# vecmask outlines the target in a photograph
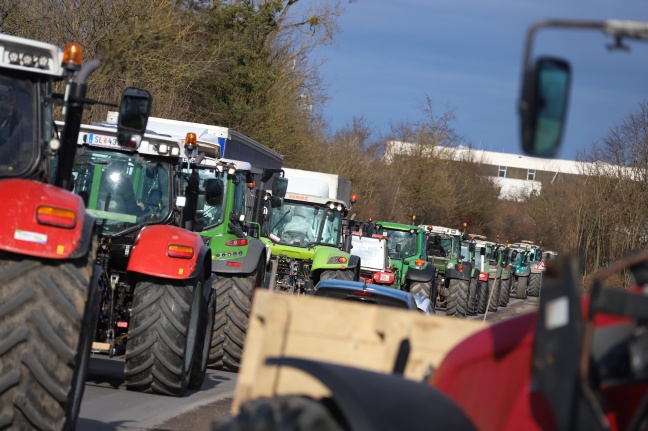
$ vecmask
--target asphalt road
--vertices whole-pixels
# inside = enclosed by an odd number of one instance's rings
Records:
[[[227,406],[219,411],[213,412],[215,417],[227,414],[235,386],[237,374],[233,373],[209,370],[203,388],[198,391],[188,391],[184,397],[178,398],[127,391],[124,385],[124,362],[123,357],[110,358],[102,355],[93,355],[89,365],[89,370],[77,426],[78,431],[141,430],[166,429],[159,426],[181,414],[191,412],[204,406],[217,403],[225,398]],[[207,429],[204,425],[187,429],[194,431]]]
[[[189,391],[184,398],[175,398],[127,391],[123,384],[124,363],[122,358],[108,358],[107,356],[93,355],[91,362],[79,419],[77,423],[77,431],[137,430],[156,431],[195,431],[209,430],[214,421],[226,417],[229,413],[237,376],[237,374],[210,370],[201,391]],[[487,313],[486,321],[492,323],[537,309],[538,303],[537,297],[521,300],[511,297],[508,307],[499,309],[497,313]],[[484,315],[470,316],[469,319],[484,320]],[[437,314],[443,315],[445,310],[437,310]]]

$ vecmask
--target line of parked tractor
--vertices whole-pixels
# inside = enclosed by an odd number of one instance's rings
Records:
[[[254,291],[259,288],[294,294],[312,294],[327,280],[362,283],[351,297],[367,302],[377,302],[366,289],[372,285],[385,285],[427,299],[429,308],[444,307],[447,314],[462,317],[507,305],[510,291],[520,298],[538,294],[544,262],[551,254],[529,243],[508,246],[466,236],[456,229],[375,221],[358,222],[348,215],[358,196],[351,194],[351,183],[337,175],[283,168],[283,156],[247,137],[225,127],[149,117],[152,101],[150,93],[129,87],[123,94],[118,113],[99,123],[81,124],[84,106],[101,103],[86,97],[86,79],[100,63],[81,64],[81,47],[72,44],[64,53],[53,45],[0,34],[3,53],[0,71],[2,125],[13,128],[1,135],[0,200],[12,203],[0,228],[0,277],[3,281],[0,308],[0,405],[0,427],[72,429],[78,414],[90,352],[125,356],[125,386],[131,390],[177,396],[202,386],[207,367],[235,371],[240,367]],[[65,120],[51,121],[54,104],[65,107]],[[52,93],[52,83],[66,80],[66,94]]]

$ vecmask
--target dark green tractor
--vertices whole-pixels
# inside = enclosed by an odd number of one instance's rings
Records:
[[[376,222],[375,229],[376,233],[387,236],[388,242],[390,263],[397,275],[396,284],[399,289],[411,292],[416,295],[424,295],[432,300],[436,295],[436,268],[427,261],[427,244],[425,231],[418,226],[388,222]]]

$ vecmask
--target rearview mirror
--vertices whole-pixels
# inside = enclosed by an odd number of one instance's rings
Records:
[[[284,177],[274,177],[272,185],[272,195],[280,198],[284,198],[286,194],[288,185],[288,179]]]
[[[119,109],[117,139],[120,146],[128,148],[136,149],[139,145],[146,128],[151,109],[152,97],[148,91],[130,87],[123,91]]]
[[[470,242],[468,248],[469,252],[470,252],[474,253],[476,249],[476,244],[472,242]]]
[[[480,250],[480,255],[482,255],[482,256],[486,254],[486,249],[485,247],[481,247]]]
[[[533,68],[527,68],[524,74],[522,95],[519,105],[519,111],[521,117],[523,150],[530,155],[540,157],[553,157],[557,152],[560,146],[568,105],[571,73],[569,64],[565,61],[557,58],[547,57],[542,57],[537,59]]]
[[[218,179],[211,178],[204,181],[205,197],[205,201],[208,205],[213,206],[220,206],[222,203],[224,191],[224,184],[222,180]]]
[[[270,203],[272,208],[277,208],[281,207],[283,203],[283,199],[280,197],[272,195],[271,197],[270,195]]]

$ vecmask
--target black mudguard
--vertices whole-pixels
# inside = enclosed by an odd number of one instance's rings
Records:
[[[90,214],[86,213],[83,220],[83,224],[80,241],[78,245],[69,258],[75,259],[79,258],[87,254],[92,243],[93,233],[94,228],[95,220]]]
[[[453,279],[459,279],[464,280],[470,282],[472,269],[472,264],[467,264],[463,264],[463,272],[457,271],[456,267],[458,264],[453,268],[446,268],[445,278],[446,280]]]
[[[245,256],[239,259],[219,260],[212,260],[211,271],[217,274],[249,274],[255,271],[259,265],[259,261],[262,257],[262,253],[265,253],[266,247],[264,243],[254,238],[248,237],[248,250]],[[228,260],[241,263],[241,267],[227,265]]]
[[[360,272],[361,260],[359,256],[351,255],[349,261],[348,269],[350,269],[354,270],[354,281],[358,281]]]
[[[406,274],[405,278],[406,282],[432,282],[436,275],[436,269],[433,265],[429,264],[421,269],[417,269],[409,268]]]
[[[452,400],[436,389],[425,384],[405,379],[398,375],[383,374],[361,369],[321,362],[295,358],[272,358],[267,360],[265,364],[286,366],[299,369],[315,377],[331,390],[333,400],[339,408],[351,431],[382,430],[403,431],[427,431],[431,429],[448,430],[477,430],[471,421]]]

